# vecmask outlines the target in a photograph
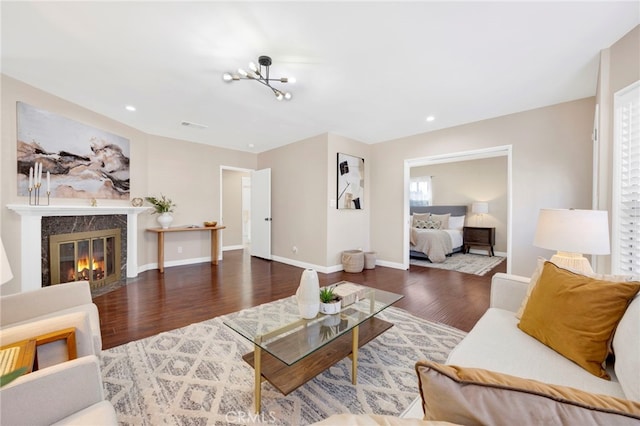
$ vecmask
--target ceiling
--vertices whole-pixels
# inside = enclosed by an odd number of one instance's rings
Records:
[[[128,2],[1,2],[2,73],[148,133],[245,151],[260,152],[326,132],[330,132],[371,144],[595,95],[600,50],[609,47],[640,22],[640,1],[575,2]],[[293,95],[292,101],[277,101],[270,90],[254,81],[223,82],[222,74],[257,61],[259,55],[272,56],[271,77],[295,77],[297,82],[287,88]],[[183,121],[207,125],[206,129],[182,126]],[[126,104],[136,106],[136,112],[125,111]]]

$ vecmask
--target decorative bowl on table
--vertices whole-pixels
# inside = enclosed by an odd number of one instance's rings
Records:
[[[204,224],[205,227],[216,227],[217,223],[217,221],[205,221]]]

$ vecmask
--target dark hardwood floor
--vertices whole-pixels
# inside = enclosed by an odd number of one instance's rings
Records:
[[[302,269],[281,263],[254,258],[240,250],[224,252],[224,260],[217,267],[207,263],[167,268],[162,275],[156,270],[143,272],[136,279],[129,279],[127,285],[93,299],[100,313],[103,348],[107,349],[135,340],[292,295],[298,287]],[[345,280],[402,294],[406,297],[394,305],[424,319],[444,323],[468,332],[488,307],[491,277],[494,273],[506,271],[505,261],[484,276],[478,276],[430,268],[412,266],[409,271],[380,267],[355,274],[342,272],[319,274],[320,286]]]

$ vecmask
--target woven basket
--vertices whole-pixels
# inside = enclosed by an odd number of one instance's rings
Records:
[[[364,268],[364,253],[360,250],[348,250],[342,252],[342,259],[343,271],[351,273],[360,273]]]
[[[376,265],[376,252],[365,252],[364,255],[365,256],[364,269],[374,269]]]

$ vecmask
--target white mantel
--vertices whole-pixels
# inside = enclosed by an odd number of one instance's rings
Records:
[[[127,277],[132,278],[138,276],[137,241],[137,215],[152,208],[149,207],[115,206],[83,206],[63,205],[35,206],[20,204],[11,204],[6,207],[21,216],[21,261],[22,291],[34,290],[42,286],[42,273],[40,260],[41,256],[41,220],[43,216],[82,216],[105,215],[127,215]],[[34,263],[33,259],[39,260]]]

